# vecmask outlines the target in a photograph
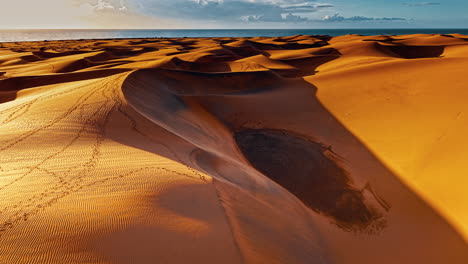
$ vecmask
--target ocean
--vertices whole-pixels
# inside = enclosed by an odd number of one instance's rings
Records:
[[[425,28],[423,29],[233,29],[211,30],[206,29],[202,30],[0,30],[0,42],[32,41],[53,40],[90,39],[105,39],[128,38],[164,38],[187,37],[253,37],[258,36],[273,37],[299,35],[327,35],[334,36],[350,34],[371,35],[390,35],[413,34],[421,33],[426,34],[443,34],[460,33],[468,36],[468,29],[431,29]]]

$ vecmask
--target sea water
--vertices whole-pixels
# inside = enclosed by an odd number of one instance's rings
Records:
[[[391,35],[414,34],[443,34],[460,33],[468,36],[468,29],[431,29],[425,28],[423,29],[220,29],[214,30],[210,29],[194,30],[98,30],[47,30],[43,29],[39,30],[0,30],[0,42],[32,41],[53,40],[92,39],[142,38],[165,38],[188,37],[255,37],[259,36],[270,37],[274,37],[298,35],[323,35],[336,36],[349,34],[372,35]]]

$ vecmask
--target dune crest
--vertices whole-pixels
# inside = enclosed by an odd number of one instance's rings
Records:
[[[464,70],[468,48],[466,35],[363,36],[349,35],[340,37],[312,36],[237,38],[95,40],[3,43],[0,52],[0,263],[289,263],[330,263],[343,264],[366,263],[445,263],[462,264],[468,262],[468,207],[466,197],[465,135],[467,131]]]

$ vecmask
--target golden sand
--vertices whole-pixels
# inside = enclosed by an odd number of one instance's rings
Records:
[[[468,65],[468,36],[454,35],[359,36],[349,35],[332,38],[325,36],[299,36],[275,38],[243,38],[95,40],[4,43],[0,49],[0,263],[104,263],[108,264],[185,263],[262,263],[413,264],[468,263],[468,214],[466,150],[468,126],[466,69]]]

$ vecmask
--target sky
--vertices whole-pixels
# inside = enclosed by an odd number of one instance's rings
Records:
[[[270,28],[461,28],[468,28],[468,0],[434,0],[434,2],[426,2],[418,0],[225,0],[0,0],[0,29],[30,29],[45,28],[70,29],[74,28],[95,29],[212,29]]]

